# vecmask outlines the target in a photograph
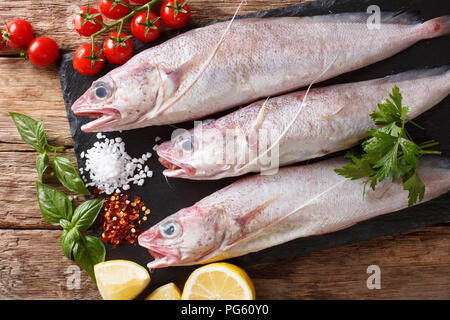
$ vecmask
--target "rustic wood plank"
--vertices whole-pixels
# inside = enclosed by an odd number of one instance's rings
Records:
[[[85,272],[81,271],[80,289],[72,288],[69,276],[74,275],[71,265],[78,268],[75,262],[69,260],[63,255],[59,240],[60,230],[3,230],[0,233],[0,279],[0,299],[101,299],[95,285]]]
[[[258,299],[450,299],[450,257],[448,253],[450,249],[450,229],[448,224],[420,229],[403,234],[363,242],[270,263],[244,267],[254,282]],[[75,263],[64,258],[59,243],[60,230],[0,230],[0,275],[0,299],[99,299],[95,286],[83,271],[80,289],[68,290],[66,269]],[[366,286],[367,267],[373,263],[381,267],[381,290],[368,290]],[[176,283],[182,288],[184,282]]]
[[[58,44],[62,51],[73,51],[80,45],[86,43],[88,38],[80,37],[72,28],[72,13],[80,6],[89,3],[98,8],[96,1],[76,0],[68,2],[64,1],[42,0],[15,0],[13,1],[0,1],[0,23],[5,24],[12,19],[22,17],[29,21],[32,25],[35,31],[36,36],[47,36],[53,38]],[[191,16],[190,23],[200,23],[232,16],[241,0],[216,1],[200,0],[190,0],[189,5],[191,9]],[[261,10],[301,3],[303,0],[284,0],[281,2],[270,2],[266,0],[248,0],[246,5],[242,6],[238,14],[241,15]],[[3,50],[0,54],[5,55],[16,55],[21,51],[16,49],[8,48]],[[161,0],[153,6],[153,12],[158,13],[162,2]],[[124,31],[129,33],[129,23],[125,24]],[[110,21],[105,18],[105,22]],[[100,44],[103,40],[98,41]]]
[[[433,227],[423,228],[403,234],[385,237],[346,246],[317,252],[301,257],[287,259],[273,263],[254,266],[246,268],[250,276],[255,282],[257,298],[279,299],[450,299],[450,256],[449,225],[442,225]],[[378,265],[381,270],[381,290],[368,290],[365,282],[369,276],[366,272],[368,265]]]
[[[0,150],[10,150],[14,149],[17,150],[17,146],[11,149],[8,149],[8,144],[21,144],[25,145],[17,131],[8,113],[12,111],[23,113],[32,117],[37,120],[44,120],[49,142],[54,145],[64,145],[68,146],[72,145],[69,127],[56,66],[45,68],[39,68],[20,58],[8,58],[2,57],[0,61],[0,107]],[[33,150],[29,147],[25,148],[29,150]]]
[[[38,180],[35,164],[37,153],[33,152],[0,152],[0,182],[0,228],[15,228],[19,229],[26,228],[55,228],[45,221],[41,215],[37,201],[35,182]],[[44,182],[73,197],[74,193],[65,189],[59,184],[54,176],[50,176],[49,172],[44,175]],[[75,155],[72,148],[63,153],[76,165]],[[82,198],[81,197],[73,204],[76,205]]]
[[[72,145],[56,67],[37,68],[19,58],[0,58],[0,165],[0,260],[0,299],[100,299],[94,284],[82,271],[81,289],[69,290],[67,286],[68,274],[63,273],[75,264],[64,257],[59,244],[59,230],[16,230],[29,228],[54,229],[41,216],[37,203],[34,183],[37,178],[34,162],[36,155],[20,138],[7,112],[12,111],[21,112],[45,121],[50,143],[56,145]],[[372,240],[266,264],[251,266],[246,269],[254,281],[258,299],[450,299],[450,263],[449,248],[450,224],[419,229],[403,234]],[[88,40],[79,36],[71,28],[71,11],[87,1],[83,0],[64,2],[45,0],[0,1],[0,20],[2,24],[14,18],[21,17],[31,22],[37,35],[45,35],[56,39],[63,52],[71,51]],[[240,0],[231,0],[224,2],[212,2],[204,0],[191,0],[192,16],[191,23],[197,23],[229,17],[233,14]],[[300,0],[291,0],[269,3],[265,0],[249,0],[238,14],[243,14],[265,9],[303,2]],[[380,265],[382,273],[382,290],[368,290],[366,286],[366,267],[372,264]],[[20,50],[4,49],[0,54],[17,56]],[[45,181],[51,185],[56,185],[55,178],[46,174]],[[71,148],[66,154],[75,164],[75,157]],[[48,17],[43,18],[43,12],[48,12]]]

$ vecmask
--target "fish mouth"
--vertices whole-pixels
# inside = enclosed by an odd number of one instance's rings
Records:
[[[166,267],[173,265],[180,261],[180,257],[179,254],[175,253],[172,251],[168,249],[166,250],[163,248],[155,246],[147,246],[146,248],[151,256],[155,259],[147,264],[148,269],[152,269]]]
[[[150,229],[145,232],[139,235],[138,240],[139,246],[146,248],[154,260],[150,261],[147,266],[150,269],[160,268],[170,266],[176,264],[180,261],[181,254],[178,249],[162,245],[157,245],[157,240],[158,236],[154,234],[153,229]]]
[[[92,132],[99,131],[106,126],[112,122],[118,120],[122,119],[120,111],[113,108],[107,108],[97,109],[91,108],[91,109],[80,106],[80,107],[76,106],[72,106],[72,110],[75,115],[80,116],[85,116],[95,120],[89,122],[81,126],[81,130],[84,132]]]
[[[157,153],[159,157],[158,161],[167,169],[163,171],[163,175],[167,177],[189,177],[194,176],[196,171],[194,167],[190,166],[191,165],[184,164],[170,157],[159,149],[156,149]]]

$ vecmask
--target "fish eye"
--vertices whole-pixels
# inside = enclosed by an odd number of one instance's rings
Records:
[[[187,140],[182,141],[181,145],[183,149],[183,150],[187,151],[191,151],[193,148],[193,144],[191,140],[189,139],[185,139]]]
[[[180,142],[181,144],[181,148],[185,151],[192,151],[194,147],[194,138],[192,135],[191,137],[187,137],[181,140]]]
[[[102,87],[97,87],[95,90],[95,96],[99,99],[103,99],[107,96],[107,92],[106,88]]]
[[[179,235],[180,231],[181,233],[181,228],[179,224],[175,221],[174,220],[170,220],[160,225],[160,232],[163,237],[168,238],[174,238]]]
[[[92,86],[92,98],[96,100],[104,100],[108,98],[112,95],[113,91],[114,85],[111,81],[99,80],[95,82],[94,82]]]

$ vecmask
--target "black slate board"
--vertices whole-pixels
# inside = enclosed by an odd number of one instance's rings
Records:
[[[450,195],[446,194],[436,199],[399,212],[382,216],[361,223],[348,229],[330,234],[294,240],[288,243],[230,260],[243,267],[252,264],[266,262],[370,239],[403,232],[417,228],[450,221]],[[144,230],[169,215],[184,207],[188,206],[237,179],[232,178],[215,181],[193,181],[178,179],[171,179],[167,182],[161,173],[163,168],[157,161],[156,157],[151,157],[150,166],[154,173],[153,178],[146,180],[144,187],[133,187],[130,193],[140,195],[153,213],[143,226]],[[315,15],[333,13],[365,11],[369,5],[379,5],[382,11],[406,11],[415,13],[423,20],[450,14],[450,2],[429,0],[402,0],[398,1],[382,0],[323,0],[258,12],[247,16],[255,17],[296,16]],[[345,74],[317,85],[320,86],[366,80],[419,68],[440,66],[450,64],[450,36],[422,41],[396,56],[353,72]],[[79,167],[83,167],[83,161],[79,156],[82,151],[90,148],[97,139],[95,134],[87,134],[80,131],[80,127],[87,119],[74,116],[70,109],[72,104],[91,84],[94,80],[110,71],[114,67],[107,64],[100,75],[93,77],[84,77],[72,69],[72,54],[64,54],[59,70],[61,84]],[[426,127],[425,131],[414,130],[413,134],[420,139],[438,139],[441,143],[440,148],[445,156],[450,156],[450,140],[448,123],[450,119],[450,96],[429,111],[417,118],[417,122]],[[122,137],[126,144],[127,152],[135,158],[146,152],[152,151],[157,135],[164,140],[169,139],[174,128],[169,126],[160,126],[122,132],[106,133],[107,137]],[[151,284],[144,294],[162,284],[173,281],[181,285],[195,267],[172,267],[153,271]],[[122,245],[114,250],[107,244],[107,259],[130,259],[144,266],[152,259],[144,248]],[[176,35],[175,30],[163,33],[155,45]],[[141,51],[150,46],[135,42],[136,51]],[[194,124],[190,122],[176,126],[189,128]],[[100,230],[94,230],[97,236]]]

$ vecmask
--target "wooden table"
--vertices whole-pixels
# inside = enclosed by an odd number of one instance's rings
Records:
[[[54,145],[67,145],[67,156],[75,163],[75,157],[56,67],[38,68],[19,57],[19,51],[5,48],[0,54],[0,294],[0,299],[100,299],[98,291],[86,274],[82,272],[80,288],[70,286],[70,277],[76,264],[64,258],[59,241],[60,230],[48,224],[41,216],[36,200],[35,183],[37,179],[34,151],[21,140],[9,116],[8,111],[20,112],[45,121],[49,142]],[[448,223],[396,235],[322,251],[277,262],[252,266],[246,268],[256,287],[257,299],[450,299],[450,224]],[[89,1],[13,0],[0,0],[0,20],[3,24],[14,18],[23,18],[31,22],[37,35],[44,35],[54,38],[65,53],[88,41],[70,29],[72,9]],[[202,22],[231,16],[240,0],[219,1],[191,0],[192,16],[191,22]],[[298,0],[276,2],[265,0],[248,0],[248,4],[241,9],[240,14],[302,2]],[[381,290],[369,290],[366,285],[368,265],[378,265],[381,269]],[[53,177],[45,176],[47,183],[56,185]]]

